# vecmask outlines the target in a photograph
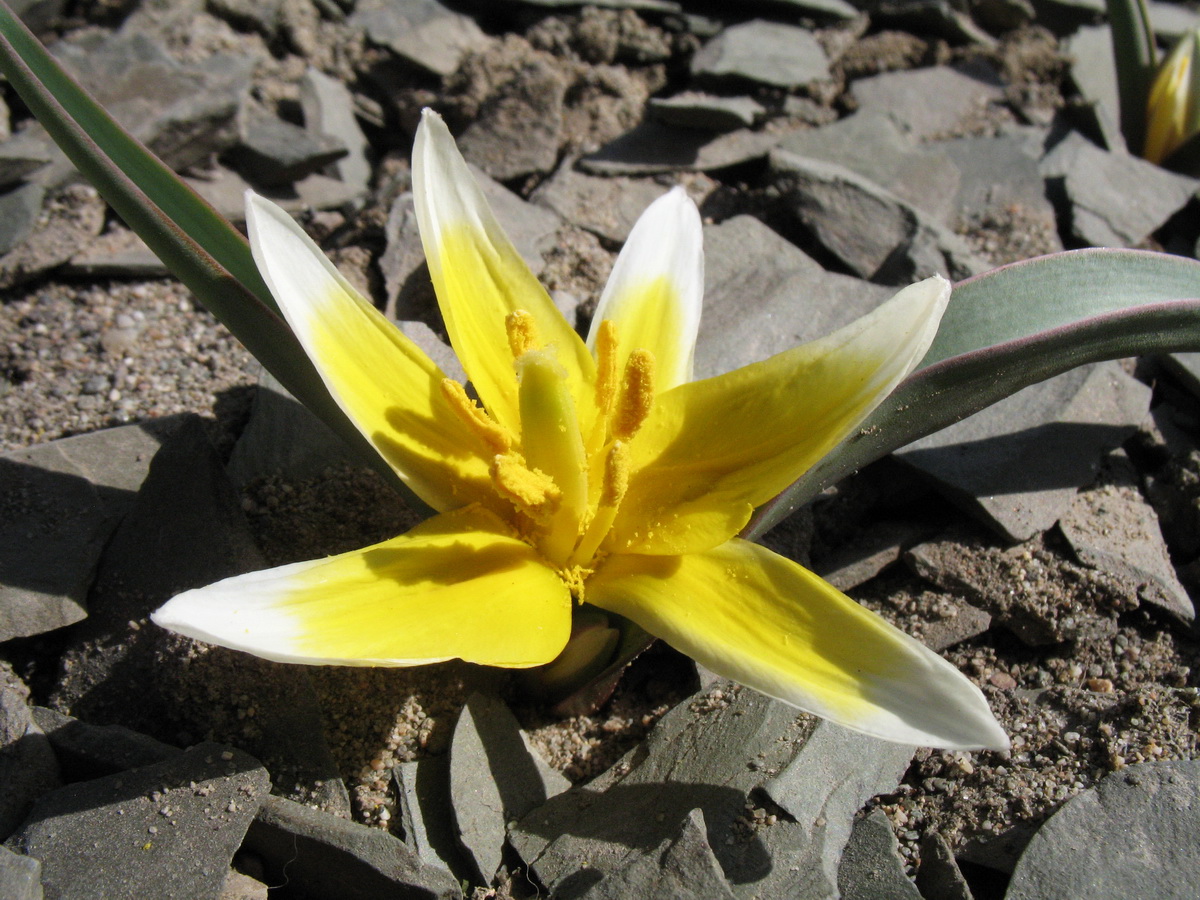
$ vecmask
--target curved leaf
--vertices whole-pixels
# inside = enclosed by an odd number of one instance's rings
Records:
[[[1088,249],[1050,255],[1002,267],[957,284],[937,337],[921,364],[850,437],[788,489],[757,512],[745,534],[753,539],[837,480],[896,449],[973,414],[1027,386],[1088,363],[1143,354],[1200,350],[1200,261],[1134,250]]]

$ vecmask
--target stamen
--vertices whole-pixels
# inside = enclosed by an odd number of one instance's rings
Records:
[[[612,446],[607,457],[599,501],[601,507],[618,507],[629,487],[630,470],[629,455],[627,445],[617,440]]]
[[[467,395],[463,385],[449,378],[444,378],[440,385],[443,397],[463,422],[492,448],[494,452],[502,454],[510,450],[514,442],[513,436],[509,430],[495,421]]]
[[[596,359],[597,365],[595,391],[595,402],[601,418],[606,418],[616,397],[618,376],[617,365],[617,357],[618,339],[616,325],[610,320],[603,320],[599,327],[596,344]]]
[[[600,496],[596,512],[571,556],[570,564],[577,566],[589,564],[612,527],[620,503],[628,489],[630,473],[630,466],[627,445],[617,440],[611,447],[606,458]]]
[[[518,309],[507,315],[505,319],[505,324],[509,345],[514,359],[520,358],[524,353],[539,346],[537,327],[533,315],[526,311]]]
[[[496,455],[489,472],[498,491],[509,500],[520,510],[539,522],[547,520],[556,511],[561,499],[561,492],[550,477],[538,470],[529,468],[518,454]]]
[[[630,354],[625,367],[621,395],[615,415],[612,430],[613,436],[620,440],[627,440],[633,437],[649,415],[654,397],[655,358],[649,350],[637,349]]]

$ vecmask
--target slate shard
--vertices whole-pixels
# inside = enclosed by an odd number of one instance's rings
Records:
[[[1196,810],[1200,808],[1200,760],[1140,763],[1115,772],[1064,804],[1034,835],[1015,867],[1006,897],[1010,900],[1067,900],[1085,896],[1099,900],[1135,897],[1193,897],[1200,878],[1200,832],[1196,827]]]
[[[838,882],[842,900],[921,900],[922,896],[904,870],[904,864],[899,852],[899,845],[889,820],[882,810],[876,809],[865,817],[856,821],[838,869]]]
[[[269,883],[280,884],[286,881],[303,885],[308,896],[336,897],[340,900],[380,900],[419,897],[428,900],[462,900],[462,891],[449,871],[424,864],[402,841],[387,832],[362,825],[277,797],[268,797],[246,836],[244,848],[262,861]]]
[[[156,764],[64,787],[43,796],[7,846],[42,861],[42,881],[51,897],[217,897],[234,854],[269,787],[268,773],[256,760],[232,748],[206,742]]]

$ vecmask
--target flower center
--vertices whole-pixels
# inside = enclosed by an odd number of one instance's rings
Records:
[[[582,596],[583,581],[593,567],[613,523],[630,481],[629,444],[650,413],[654,400],[655,358],[648,349],[632,350],[622,368],[618,355],[617,327],[609,320],[600,324],[595,350],[597,374],[586,429],[582,425],[568,377],[550,346],[542,346],[533,317],[520,309],[506,317],[506,330],[519,384],[520,436],[515,435],[470,399],[462,385],[447,378],[442,383],[442,393],[456,413],[494,453],[489,471],[496,494],[513,510],[510,519],[521,535],[558,569],[576,597]]]

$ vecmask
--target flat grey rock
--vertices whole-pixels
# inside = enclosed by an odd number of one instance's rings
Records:
[[[374,0],[357,4],[354,12],[347,21],[350,26],[362,29],[370,42],[388,49],[404,60],[436,75],[447,76],[454,72],[467,54],[484,50],[491,42],[472,18],[453,11],[434,0]]]
[[[812,567],[823,579],[844,592],[863,584],[900,559],[904,549],[919,542],[920,538],[927,535],[928,525],[910,520],[888,520],[869,523],[839,552],[822,560],[820,565]]]
[[[132,507],[105,548],[97,575],[96,591],[115,591],[140,597],[137,607],[115,612],[111,605],[93,616],[115,620],[144,616],[172,595],[262,565],[262,559],[248,531],[238,495],[225,476],[222,462],[209,442],[201,418],[187,414],[163,442],[151,460]]]
[[[554,894],[568,900],[679,835],[679,824],[695,808],[703,812],[708,842],[736,896],[836,896],[836,864],[850,832],[850,818],[869,796],[895,788],[913,749],[875,741],[819,721],[748,690],[720,681],[668,712],[642,746],[591,783],[560,794],[510,827],[510,842]],[[744,816],[751,792],[760,787],[795,820],[765,821],[747,835]],[[589,860],[587,875],[580,877],[579,859]]]
[[[709,844],[702,810],[694,809],[684,819],[676,837],[667,839],[643,854],[636,856],[579,895],[584,900],[626,900],[633,897],[666,898],[673,900],[734,900],[734,895]],[[576,881],[583,882],[590,880],[591,873],[585,868],[579,872]]]
[[[1069,508],[1078,489],[1094,480],[1104,454],[1130,436],[1147,413],[1150,389],[1126,374],[1116,362],[1078,368],[1029,387],[953,425],[906,446],[893,455],[929,476],[943,494],[1011,541],[1022,541],[1052,526]]]
[[[763,787],[764,792],[795,820],[767,830],[767,843],[774,865],[763,886],[762,896],[837,896],[839,862],[852,832],[854,815],[870,797],[894,790],[910,763],[915,748],[871,738],[821,719],[790,763]]]
[[[269,39],[275,38],[278,32],[280,12],[284,0],[207,0],[205,7],[208,12],[226,21],[240,30],[252,30]]]
[[[8,188],[20,183],[25,177],[50,161],[51,155],[45,149],[44,141],[18,138],[6,140],[0,144],[0,187]]]
[[[823,127],[795,132],[780,143],[779,149],[799,156],[841,165],[884,188],[943,224],[953,224],[958,211],[955,204],[960,178],[958,164],[938,145],[919,147],[901,131],[893,119],[879,112],[861,112]],[[1040,190],[1041,183],[1034,165],[1033,171]]]
[[[180,728],[196,734],[210,733],[217,724],[204,720],[204,715],[223,716],[220,705],[179,707],[175,698],[183,685],[204,678],[205,664],[219,667],[226,660],[221,680],[233,698],[252,697],[258,710],[256,735],[242,745],[269,764],[289,785],[318,785],[314,800],[348,812],[348,799],[323,736],[320,712],[306,671],[215,648],[200,663],[172,665],[173,655],[165,650],[168,634],[145,621],[152,611],[178,592],[266,566],[247,525],[238,494],[224,473],[224,465],[209,443],[198,416],[186,418],[155,455],[134,504],[105,547],[89,597],[90,618],[75,629],[62,657],[72,676],[61,680],[53,699],[88,721],[126,725],[151,735],[170,735]],[[142,698],[138,704],[128,704],[130,695]],[[200,689],[191,683],[184,696]]]
[[[41,213],[45,194],[44,188],[34,182],[19,186],[0,194],[0,254],[5,254],[24,241],[33,231],[38,218]]]
[[[464,858],[450,802],[450,759],[447,753],[401,763],[392,769],[392,775],[400,816],[401,836],[405,844],[423,863],[468,877],[472,866]]]
[[[750,82],[785,88],[794,88],[829,77],[829,60],[810,30],[796,26],[756,19],[726,28],[697,51],[692,60],[691,71],[694,78],[701,82]]]
[[[943,152],[954,162],[959,174],[959,181],[952,201],[957,216],[978,219],[997,209],[1019,205],[1051,227],[1047,230],[1056,232],[1054,207],[1045,196],[1045,186],[1038,165],[1045,133],[1038,129],[1031,129],[1022,133],[985,137],[973,137],[954,139],[933,145]]]
[[[859,8],[854,4],[841,0],[769,0],[765,3],[754,4],[765,10],[785,11],[795,15],[822,21],[841,21],[854,19],[859,13]]]
[[[681,4],[672,0],[596,0],[588,5],[604,8],[627,9],[656,12],[677,13],[682,10]],[[549,8],[577,8],[580,4],[579,0],[499,0],[498,5],[506,5],[519,7],[530,6]]]
[[[217,898],[231,861],[270,785],[266,770],[246,753],[217,744],[205,742],[161,763],[63,787],[41,798],[19,831],[8,841],[7,847],[40,860],[46,893],[53,897],[88,898],[172,896],[195,898]]]
[[[385,227],[386,246],[379,263],[385,282],[385,311],[391,318],[402,321],[421,320],[437,331],[444,331],[429,277],[416,219],[415,206],[411,193],[403,193],[393,201]],[[543,253],[554,246],[563,220],[548,208],[524,200],[474,166],[471,171],[505,232],[534,274],[539,274],[544,266]]]
[[[946,840],[936,831],[930,831],[921,841],[921,862],[916,875],[916,882],[918,889],[925,900],[974,900],[971,890],[960,869],[953,853]]]
[[[1081,96],[1087,100],[1100,106],[1113,121],[1118,121],[1120,108],[1116,77],[1113,61],[1111,28],[1105,24],[1082,27],[1064,41],[1064,50],[1071,60],[1070,76]]]
[[[616,176],[600,177],[587,174],[564,164],[531,195],[531,202],[552,211],[564,220],[616,244],[623,244],[636,221],[649,205],[664,193],[664,188],[653,181]]]
[[[947,596],[945,600],[953,614],[932,622],[922,624],[916,636],[930,649],[939,652],[971,638],[986,633],[992,624],[992,616],[987,612],[961,600],[954,596]]]
[[[914,33],[939,37],[952,44],[977,44],[991,47],[997,42],[987,32],[980,28],[964,9],[950,0],[874,0],[868,4],[873,21],[884,27],[899,27]]]
[[[919,140],[948,135],[959,129],[967,119],[1003,97],[1003,88],[993,73],[984,69],[961,69],[943,66],[873,75],[853,82],[851,89],[861,112],[871,112],[890,116],[901,129]]]
[[[1093,246],[1121,247],[1139,244],[1190,201],[1200,184],[1194,179],[1174,173],[1131,155],[1105,151],[1072,132],[1043,158],[1041,168],[1051,198],[1059,208],[1060,217],[1070,223],[1070,233],[1077,240]],[[1139,202],[1129,203],[1129,196],[1136,196]]]
[[[547,59],[535,57],[526,64],[519,78],[511,79],[488,97],[475,120],[457,137],[457,143],[465,159],[497,180],[508,181],[530,175],[543,175],[552,171],[557,164],[565,96],[569,84],[559,68]]]
[[[1099,900],[1136,897],[1180,898],[1193,896],[1200,877],[1200,831],[1196,827],[1196,810],[1200,808],[1200,761],[1188,760],[1136,764],[1108,775],[1095,786],[1077,795],[1062,806],[1035,834],[1014,869],[1005,900],[1067,900],[1085,896]]]
[[[904,870],[904,864],[899,852],[899,844],[888,818],[882,810],[876,809],[867,816],[856,821],[839,866],[838,882],[842,900],[921,900],[922,895]]]
[[[546,764],[526,742],[515,716],[499,698],[476,693],[469,697],[454,730],[450,752],[450,796],[460,839],[475,869],[478,882],[489,885],[501,862],[507,822],[520,818],[571,786],[565,778]]]
[[[1195,619],[1195,608],[1186,590],[1177,577],[1159,526],[1158,516],[1136,486],[1136,475],[1130,472],[1128,477],[1115,482],[1109,481],[1080,492],[1059,522],[1059,528],[1077,558],[1086,565],[1112,574],[1135,585],[1140,599],[1164,610],[1187,625]]]
[[[443,869],[422,863],[402,841],[385,831],[369,827],[277,797],[267,797],[248,831],[242,848],[260,859],[270,884],[281,884],[287,881],[303,885],[309,897],[336,897],[340,900],[406,900],[417,897],[433,900],[460,900],[462,893],[453,875]]]
[[[52,197],[47,197],[43,207],[43,214],[38,216],[32,229],[8,252],[0,258],[0,290],[15,287],[40,278],[68,261],[78,248],[94,239],[102,231],[106,217],[107,207],[97,191],[89,185],[71,185]]]
[[[110,228],[96,239],[89,242],[67,261],[60,270],[64,276],[90,278],[135,278],[146,279],[171,277],[170,270],[136,233],[125,228]]]
[[[753,126],[766,114],[766,109],[752,97],[746,96],[727,97],[692,91],[688,91],[668,97],[649,99],[646,113],[665,125],[719,132],[725,132]]]
[[[244,486],[257,479],[275,475],[301,480],[320,476],[327,468],[357,460],[352,450],[318,418],[290,395],[282,385],[264,369],[260,374],[249,419],[232,450],[226,470],[230,481],[237,486]]]
[[[179,748],[166,744],[139,732],[117,725],[94,725],[45,707],[33,707],[32,713],[33,720],[44,733],[61,765],[65,777],[70,781],[82,781],[163,762],[172,758],[182,752]]]
[[[235,118],[248,89],[256,61],[251,55],[214,54],[195,64],[178,63],[149,35],[134,32],[76,44],[60,42],[51,49],[68,71],[89,88],[101,105],[170,167],[179,171],[201,163],[233,146],[237,136]]]
[[[464,384],[469,380],[462,365],[446,337],[433,329],[424,319],[403,319],[396,322],[401,332],[415,343],[441,370],[444,376]]]
[[[863,315],[891,295],[891,289],[827,271],[799,249],[753,217],[739,216],[704,228],[705,266],[704,304],[695,357],[695,374],[699,379],[732,370],[829,333]]]
[[[1102,21],[1105,15],[1105,0],[1030,0],[1036,12],[1037,21],[1060,35],[1070,34],[1082,26],[1095,25]]]
[[[962,239],[889,191],[840,164],[798,156],[780,148],[771,153],[772,180],[792,215],[826,249],[857,275],[883,283],[903,285],[939,273],[956,280],[987,270],[987,264],[970,250]]]
[[[591,885],[678,834],[679,825],[693,808],[703,810],[709,841],[727,876],[732,866],[747,867],[738,858],[747,857],[754,871],[743,879],[750,886],[770,871],[769,858],[757,839],[736,846],[728,840],[737,818],[743,814],[748,792],[766,779],[760,771],[783,765],[795,754],[793,740],[801,740],[812,727],[811,720],[800,723],[797,711],[724,682],[667,712],[635,755],[588,784],[556,796],[510,828],[509,842],[555,896],[568,900],[582,895]],[[590,860],[585,882],[578,876],[580,859]],[[628,774],[623,774],[635,760],[640,760]]]
[[[252,189],[271,200],[291,214],[295,215],[316,210],[336,209],[361,201],[361,191],[340,180],[316,172],[296,182],[285,185],[252,185],[234,170],[219,164],[200,175],[187,175],[182,179],[225,218],[234,223],[245,223],[245,190]]]
[[[0,641],[46,632],[81,620],[86,614],[86,598],[103,546],[133,502],[134,496],[164,435],[180,422],[173,417],[144,425],[132,425],[58,440],[0,456],[0,494],[8,526],[0,534]]]
[[[28,689],[6,662],[0,662],[0,840],[7,838],[22,821],[35,801],[43,794],[61,785],[59,765],[50,742],[32,717]]]
[[[343,83],[310,66],[300,81],[300,100],[306,130],[339,141],[345,150],[345,155],[329,164],[326,174],[331,174],[356,191],[367,192],[372,174],[372,167],[368,157],[369,144],[355,116],[353,95]]]
[[[651,120],[644,122],[592,153],[580,159],[578,165],[585,172],[600,175],[645,175],[679,171],[713,171],[765,157],[785,136],[781,133],[759,132],[743,129],[716,135],[696,129],[673,127]]]
[[[1168,45],[1173,45],[1177,40],[1200,26],[1200,17],[1194,11],[1178,5],[1157,0],[1149,0],[1147,5],[1152,29],[1156,37]]]
[[[239,143],[229,152],[228,157],[242,175],[254,183],[267,186],[289,184],[322,170],[348,154],[348,150],[341,138],[297,126],[270,115],[256,114],[247,117],[240,129]]]
[[[35,858],[15,853],[7,848],[0,846],[0,895],[10,900],[43,900],[44,894],[41,881],[41,862]]]
[[[269,900],[269,886],[243,873],[231,868],[227,874],[222,886],[222,890],[219,900]]]

